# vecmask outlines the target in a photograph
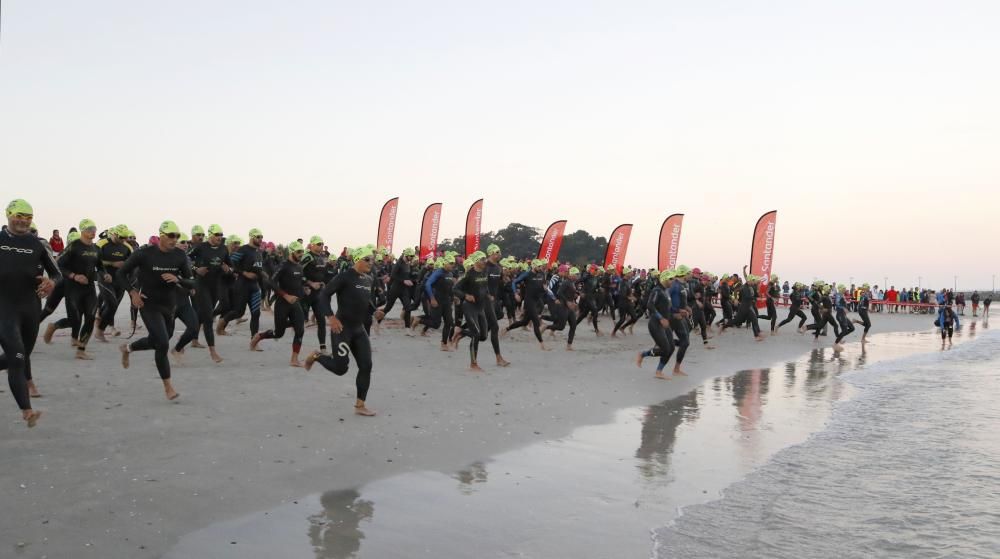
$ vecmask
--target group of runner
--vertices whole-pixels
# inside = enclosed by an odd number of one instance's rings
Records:
[[[122,334],[115,326],[115,316],[126,293],[131,307],[131,334],[144,327],[147,335],[119,346],[121,365],[128,369],[136,352],[152,351],[167,400],[179,398],[171,380],[171,360],[180,361],[187,347],[207,347],[212,361],[222,363],[215,337],[228,335],[229,324],[249,319],[249,349],[259,351],[261,342],[280,339],[292,329],[290,366],[310,369],[317,363],[339,376],[347,373],[351,356],[357,365],[355,413],[366,416],[376,414],[366,404],[372,369],[370,334],[398,304],[402,324],[409,336],[440,330],[440,350],[453,351],[467,339],[470,369],[480,372],[479,345],[489,339],[498,367],[511,365],[501,353],[501,340],[511,331],[528,327],[542,350],[549,351],[546,340],[567,329],[565,350],[572,350],[578,327],[583,324],[601,337],[600,315],[611,316],[611,338],[633,332],[635,324],[645,317],[653,346],[635,358],[640,368],[647,357],[657,357],[656,378],[670,379],[663,371],[673,358],[672,376],[686,375],[683,366],[692,335],[700,336],[704,349],[715,349],[709,340],[728,329],[748,327],[757,341],[764,340],[759,322],[764,320],[772,335],[796,319],[799,333],[811,331],[816,341],[832,328],[837,350],[859,324],[864,342],[872,326],[868,311],[872,292],[865,285],[856,301],[844,286],[793,284],[786,318],[779,322],[778,302],[783,296],[776,275],[761,289],[762,278],[747,273],[718,276],[682,265],[670,270],[608,270],[593,264],[582,269],[541,259],[517,260],[493,244],[464,258],[452,252],[420,262],[411,248],[398,257],[371,245],[344,251],[333,260],[320,236],[294,241],[280,251],[265,243],[261,229],[251,229],[246,241],[214,224],[205,229],[196,225],[188,238],[173,221],[164,221],[147,245],[139,246],[131,229],[120,223],[99,234],[97,224],[86,218],[68,238],[65,250],[56,258],[33,224],[34,212],[25,200],[15,200],[7,206],[8,226],[0,235],[0,368],[7,370],[11,392],[30,427],[41,413],[31,407],[31,398],[39,395],[31,375],[31,354],[42,321],[64,304],[67,317],[49,323],[42,338],[48,343],[60,328],[70,329],[75,359],[90,360],[87,347],[92,336],[102,342]],[[306,329],[315,323],[318,349],[300,357]],[[260,331],[261,309],[273,307],[273,328]],[[858,320],[847,318],[848,304],[857,303]],[[178,320],[184,327],[171,346]],[[813,319],[810,325],[803,309],[808,307]]]

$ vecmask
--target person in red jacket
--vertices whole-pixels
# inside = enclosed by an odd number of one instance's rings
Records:
[[[54,230],[52,236],[49,241],[50,246],[55,254],[60,254],[64,249],[64,243],[62,238],[61,238],[58,230]]]

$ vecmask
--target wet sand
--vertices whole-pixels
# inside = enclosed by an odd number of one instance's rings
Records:
[[[0,531],[0,556],[15,552],[20,557],[162,557],[220,557],[221,549],[183,548],[199,536],[195,532],[225,521],[249,527],[239,539],[222,531],[205,531],[246,557],[274,556],[259,546],[293,533],[285,549],[303,548],[320,557],[347,557],[358,546],[362,556],[382,557],[385,549],[413,550],[446,536],[427,531],[444,523],[457,533],[476,534],[473,524],[462,530],[460,509],[436,522],[428,503],[464,505],[462,489],[517,495],[510,480],[549,479],[535,484],[533,509],[517,499],[507,499],[505,507],[473,507],[468,513],[485,518],[492,541],[521,541],[530,555],[547,556],[546,538],[532,536],[530,519],[558,516],[560,510],[577,510],[565,524],[597,524],[602,517],[571,498],[601,466],[573,467],[586,457],[628,455],[633,471],[638,460],[651,470],[649,480],[689,479],[670,466],[678,451],[663,449],[676,414],[674,400],[705,389],[705,381],[756,369],[772,368],[777,363],[811,359],[810,350],[820,345],[791,331],[757,344],[745,330],[725,334],[712,352],[693,346],[685,363],[691,377],[666,382],[652,379],[653,363],[640,370],[634,366],[634,352],[651,345],[643,327],[633,336],[615,340],[580,331],[574,352],[564,352],[559,340],[543,355],[527,332],[516,332],[502,344],[512,367],[496,368],[487,343],[481,361],[486,373],[467,373],[467,352],[440,353],[436,338],[410,338],[390,329],[373,339],[375,368],[369,402],[380,416],[366,419],[353,414],[354,383],[351,377],[338,378],[318,367],[309,373],[287,366],[290,340],[263,343],[264,353],[247,352],[246,324],[232,337],[220,338],[219,349],[227,363],[212,365],[205,350],[188,349],[186,366],[173,370],[180,401],[166,402],[150,355],[136,354],[128,372],[119,367],[115,345],[90,344],[94,362],[74,362],[65,336],[37,349],[33,360],[36,379],[45,397],[36,402],[46,413],[37,429],[26,430],[9,396],[0,449],[0,496],[5,504]],[[687,472],[718,481],[726,477],[698,465],[728,462],[711,453],[714,428],[706,422],[705,441],[686,450]],[[875,332],[916,332],[930,329],[929,316],[874,316]],[[631,506],[640,512],[623,524],[647,534],[636,546],[649,551],[648,529],[641,519],[669,514],[671,506],[654,499]],[[358,537],[364,516],[387,520],[402,514],[417,529],[388,540],[374,536],[393,532],[391,521],[381,531],[365,524],[371,535]],[[614,470],[606,470],[608,507],[620,506]],[[856,362],[861,352],[857,332],[839,360]],[[643,441],[648,411],[658,418],[650,446]],[[719,490],[707,481],[689,484],[696,496]],[[270,517],[272,512],[288,522],[245,523],[257,515]],[[831,338],[821,338],[823,360],[832,359]],[[305,348],[315,347],[315,331],[306,330]],[[334,529],[347,509],[349,519],[342,532]],[[438,554],[463,556],[455,547]],[[536,454],[519,460],[518,451]]]

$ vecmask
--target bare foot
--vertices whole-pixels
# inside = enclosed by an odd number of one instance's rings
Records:
[[[497,356],[497,365],[500,367],[506,367],[510,365],[510,362],[507,361],[501,357]]]
[[[703,347],[707,350],[713,350],[717,347],[711,344],[704,344]]]
[[[38,391],[36,386],[32,380],[28,380],[27,383],[30,398],[39,398],[44,396]]]
[[[612,338],[617,338],[617,334],[616,332],[612,332],[610,336]]]
[[[355,406],[355,414],[368,417],[375,416],[376,412],[368,408],[363,404]]]
[[[837,351],[843,351],[844,347],[842,344],[835,343],[833,346],[833,349]]]
[[[207,346],[202,345],[198,340],[194,340],[190,345],[192,348],[196,348],[201,349],[205,348]]]
[[[597,330],[595,330],[595,333],[597,337],[602,337],[603,335],[603,333],[601,331]]]
[[[106,339],[104,331],[100,329],[95,329],[94,334],[94,338],[100,342],[104,343],[108,343],[108,340]]]
[[[121,336],[121,332],[115,328],[112,327],[110,334],[113,337],[119,337]]]
[[[298,368],[302,368],[303,366],[302,362],[301,362],[297,359],[292,359],[289,364],[292,367]]]
[[[259,334],[254,335],[251,341],[249,348],[252,351],[262,351],[258,349],[258,345],[262,339],[261,333],[257,333]]]
[[[318,358],[322,354],[318,351],[315,351],[306,357],[304,364],[305,371],[310,371],[313,365]]]
[[[23,419],[27,422],[27,426],[31,428],[35,427],[39,418],[42,416],[42,412],[38,410],[22,410],[22,415]]]
[[[179,399],[179,394],[180,393],[176,392],[172,387],[170,388],[165,389],[165,395],[169,402],[177,399],[178,397]]]
[[[483,372],[483,369],[476,363],[472,363],[469,368],[470,371],[477,372]]]
[[[665,375],[664,375],[662,371],[657,371],[654,376],[655,378],[663,380],[671,380],[671,378]]]
[[[43,338],[43,339],[46,344],[52,344],[52,339],[54,335],[57,330],[57,327],[55,323],[51,323],[47,325]]]
[[[571,344],[567,344],[566,349],[568,351],[574,351],[574,349]]]
[[[210,348],[210,356],[213,361],[214,362],[218,364],[223,362],[223,358],[216,352],[214,348]]]
[[[756,340],[754,341],[760,342],[764,341],[766,338],[762,336],[759,335],[754,338]]]
[[[121,364],[124,369],[128,369],[130,364],[130,356],[128,344],[121,344],[119,348],[121,355]]]
[[[676,367],[675,367],[673,371],[673,375],[676,376],[688,376],[687,373],[680,369]]]
[[[87,353],[82,349],[78,349],[75,355],[75,359],[80,360],[93,360],[94,358]]]
[[[545,343],[540,343],[540,349],[543,351],[550,351],[550,348],[547,347],[543,344]]]
[[[640,368],[642,367],[642,363],[644,358],[644,354],[641,351],[637,353],[636,362],[637,367]]]
[[[175,349],[170,349],[170,355],[172,360],[176,366],[183,366],[183,352],[178,351]]]
[[[242,317],[237,319],[236,324],[239,325],[244,323],[247,322],[248,319],[244,317]]]

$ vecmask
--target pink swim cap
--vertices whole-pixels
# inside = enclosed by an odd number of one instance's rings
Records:
[[[558,271],[560,273],[564,273],[568,272],[570,268],[568,264],[563,264],[559,266]]]
[[[149,239],[149,244],[152,245],[158,245],[159,243],[159,237],[157,236],[151,236]]]

